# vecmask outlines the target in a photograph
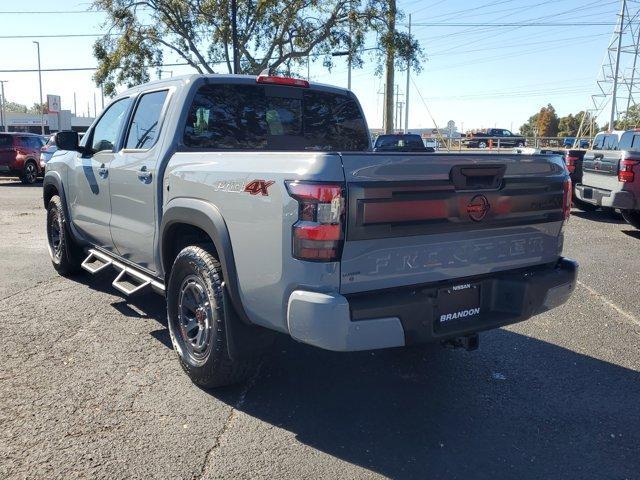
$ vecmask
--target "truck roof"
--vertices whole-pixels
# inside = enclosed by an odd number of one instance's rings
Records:
[[[152,81],[131,88],[118,94],[117,97],[125,96],[138,93],[138,92],[148,90],[153,87],[176,85],[183,86],[191,83],[201,78],[211,79],[220,83],[243,84],[256,84],[257,75],[215,74],[189,74]],[[309,88],[340,94],[351,94],[350,90],[345,88],[316,82],[309,82]],[[291,87],[295,89],[301,87]]]

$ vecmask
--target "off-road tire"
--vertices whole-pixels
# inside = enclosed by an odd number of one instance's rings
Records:
[[[622,215],[625,221],[634,227],[640,230],[640,210],[623,210]]]
[[[580,210],[586,212],[592,212],[596,211],[599,207],[590,203],[582,201],[578,199],[577,199],[574,194],[573,201],[573,205]]]
[[[47,244],[53,267],[60,274],[64,276],[68,276],[78,272],[82,262],[83,252],[81,247],[76,243],[72,237],[61,199],[56,195],[50,199],[47,209],[46,231],[47,235]],[[59,234],[58,243],[53,242],[54,232],[56,228],[53,223],[56,222]]]
[[[239,383],[248,378],[256,364],[257,358],[231,359],[228,350],[226,334],[228,320],[225,318],[223,301],[223,277],[220,263],[210,251],[198,246],[189,246],[180,251],[173,264],[167,284],[166,292],[168,324],[172,343],[183,369],[196,385],[208,389]],[[185,337],[185,330],[181,327],[183,307],[180,303],[181,294],[184,290],[186,282],[197,282],[208,299],[207,315],[211,314],[210,327],[209,345],[206,352],[197,352],[202,356],[197,359],[193,357],[188,345],[189,339]]]
[[[20,177],[21,183],[31,185],[36,183],[38,174],[37,165],[33,160],[28,160],[24,165],[22,174]]]

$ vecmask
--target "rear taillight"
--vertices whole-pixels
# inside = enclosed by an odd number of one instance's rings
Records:
[[[579,157],[567,154],[565,158],[565,162],[569,173],[573,173],[575,170],[577,161],[579,160]]]
[[[338,261],[341,257],[344,235],[345,199],[343,185],[338,183],[326,183],[291,181],[286,184],[289,195],[299,202],[298,215],[298,221],[294,224],[292,233],[293,241],[293,256],[298,259],[312,261]]]
[[[625,183],[633,182],[635,177],[634,170],[634,166],[638,165],[639,161],[634,159],[622,159],[620,162],[618,174],[618,181]]]
[[[568,220],[570,215],[571,210],[572,194],[572,183],[570,179],[566,179],[563,185],[563,215],[565,220]]]
[[[310,86],[308,81],[301,79],[289,77],[272,76],[264,75],[259,75],[256,79],[256,83],[266,84],[279,85],[300,87],[307,88]]]

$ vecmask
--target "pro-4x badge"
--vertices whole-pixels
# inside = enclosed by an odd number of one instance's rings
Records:
[[[245,186],[244,191],[252,195],[256,195],[269,196],[268,188],[275,183],[274,181],[258,180],[253,180]]]

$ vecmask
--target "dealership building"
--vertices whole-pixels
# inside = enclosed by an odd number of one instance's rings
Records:
[[[45,130],[45,134],[48,134],[63,130],[72,130],[80,132],[86,131],[93,121],[94,117],[80,117],[73,115],[71,111],[67,110],[62,110],[55,113],[45,113],[42,119],[39,114],[29,114],[23,113],[5,112],[5,116],[6,130],[3,125],[0,125],[0,131],[41,133],[41,120],[44,124]]]

